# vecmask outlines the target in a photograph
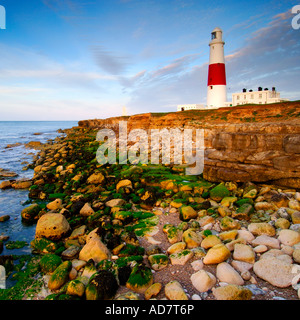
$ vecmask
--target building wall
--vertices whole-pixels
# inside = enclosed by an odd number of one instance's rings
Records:
[[[177,107],[177,111],[196,110],[195,109],[197,110],[198,108],[198,110],[205,109],[205,106],[201,104],[185,104],[181,105],[178,105]]]
[[[243,92],[237,93],[233,93],[232,96],[232,106],[234,106],[246,104],[267,104],[279,102],[285,100],[280,98],[280,93],[279,93],[275,91],[268,90],[265,90],[261,91]]]

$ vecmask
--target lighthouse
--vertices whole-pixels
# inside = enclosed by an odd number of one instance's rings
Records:
[[[212,109],[224,107],[226,100],[227,102],[226,83],[225,61],[224,56],[224,45],[225,43],[222,38],[222,30],[219,28],[215,28],[211,34],[211,42],[209,43],[210,49],[210,53],[208,73],[207,96],[207,108]]]

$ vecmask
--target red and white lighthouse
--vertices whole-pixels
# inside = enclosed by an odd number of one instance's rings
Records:
[[[226,81],[225,63],[224,54],[224,45],[225,43],[222,38],[222,30],[219,28],[215,28],[211,34],[212,36],[210,44],[209,42],[210,50],[209,68],[208,71],[207,108],[210,109],[224,107],[226,100],[227,102]]]

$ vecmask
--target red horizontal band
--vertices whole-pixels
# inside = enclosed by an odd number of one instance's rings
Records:
[[[211,64],[209,65],[208,76],[208,86],[215,85],[226,85],[226,81],[225,64],[221,63],[214,63],[216,64]]]

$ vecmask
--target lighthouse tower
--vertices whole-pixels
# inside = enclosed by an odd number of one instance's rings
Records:
[[[211,41],[209,44],[210,48],[210,54],[208,74],[207,95],[207,109],[213,109],[223,107],[226,101],[227,101],[226,84],[225,61],[224,56],[224,45],[225,43],[222,38],[222,31],[220,28],[216,28],[212,31],[211,36],[212,36]]]

